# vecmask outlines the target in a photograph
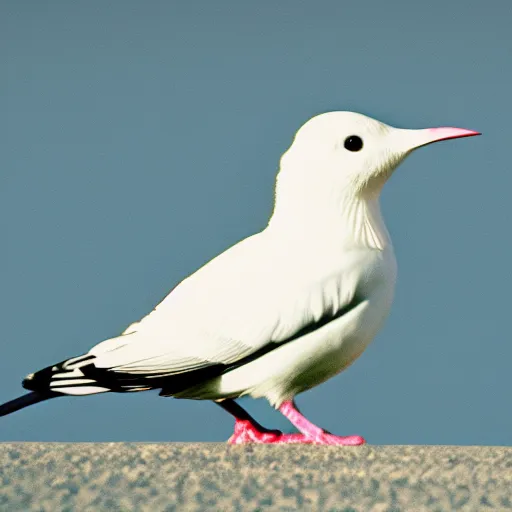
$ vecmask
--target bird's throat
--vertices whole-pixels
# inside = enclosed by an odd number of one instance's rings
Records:
[[[283,237],[306,241],[310,244],[316,244],[319,248],[332,244],[343,247],[359,247],[379,250],[383,250],[392,243],[380,211],[379,197],[363,198],[359,196],[348,196],[325,199],[325,201],[310,201],[311,198],[303,197],[302,201],[277,202],[272,216],[269,223],[269,228]]]
[[[350,201],[341,204],[341,215],[343,219],[344,233],[348,241],[371,249],[384,250],[391,242],[390,237],[381,214],[379,200],[378,198],[366,199],[355,198]]]

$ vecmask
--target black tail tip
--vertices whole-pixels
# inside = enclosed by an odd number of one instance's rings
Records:
[[[32,373],[28,375],[23,379],[22,384],[23,388],[28,389],[26,390],[31,390],[33,391],[35,389],[34,384],[34,378],[35,374]]]
[[[49,386],[53,372],[52,367],[48,367],[35,373],[31,373],[24,378],[22,382],[22,386],[26,389],[32,391],[45,391],[49,390]]]

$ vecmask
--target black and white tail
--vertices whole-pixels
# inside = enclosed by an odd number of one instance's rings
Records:
[[[86,354],[81,356],[72,358],[29,375],[22,382],[23,387],[32,392],[4,404],[0,405],[0,416],[3,416],[39,402],[65,395],[86,395],[100,393],[109,391],[110,389],[98,385],[95,379],[86,377],[80,368],[91,365],[96,356],[90,354]]]
[[[32,391],[41,392],[55,392],[68,395],[87,395],[109,391],[109,389],[98,385],[95,379],[85,375],[81,368],[91,366],[96,356],[89,354],[84,355],[72,358],[29,375],[22,382],[23,387]]]

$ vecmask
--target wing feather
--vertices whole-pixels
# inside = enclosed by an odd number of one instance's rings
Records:
[[[261,232],[239,243],[210,262],[180,284],[148,315],[140,321],[130,325],[121,336],[104,342],[91,349],[90,353],[96,356],[94,366],[125,375],[144,376],[152,378],[198,372],[198,375],[210,375],[209,367],[222,368],[269,349],[283,341],[292,339],[306,327],[315,324],[325,316],[334,316],[354,299],[358,279],[348,277],[339,271],[339,262],[336,269],[328,267],[316,275],[308,276],[301,267],[288,256],[269,250],[273,245],[265,241]]]

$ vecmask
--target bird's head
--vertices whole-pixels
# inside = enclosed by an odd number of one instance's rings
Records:
[[[298,131],[289,150],[282,156],[279,180],[287,182],[287,188],[310,193],[317,191],[323,196],[327,194],[373,195],[379,193],[384,183],[406,156],[419,147],[442,140],[479,135],[474,131],[451,127],[420,129],[398,129],[358,113],[338,111],[321,114],[307,121]]]

